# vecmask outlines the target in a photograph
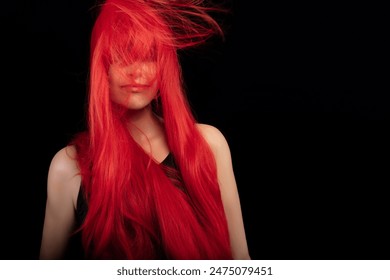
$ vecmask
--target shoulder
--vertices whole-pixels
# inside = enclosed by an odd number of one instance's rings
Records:
[[[230,151],[228,143],[223,133],[216,127],[208,124],[198,123],[196,126],[201,134],[209,145],[210,145],[210,147],[217,156],[221,153],[225,154],[226,153],[230,154]]]
[[[75,171],[76,172],[80,171],[78,169],[76,157],[76,150],[74,146],[67,146],[56,152],[56,153],[53,157],[50,164],[50,168],[49,172],[56,175],[58,178],[62,178],[69,177],[75,175]]]
[[[76,155],[76,150],[74,146],[67,146],[57,151],[53,157],[50,164],[48,175],[48,195],[53,197],[58,196],[65,196],[71,198],[75,203],[77,196],[78,192],[80,188],[81,179],[80,172],[77,162]]]

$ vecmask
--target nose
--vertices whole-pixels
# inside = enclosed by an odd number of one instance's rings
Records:
[[[125,71],[126,76],[132,80],[135,84],[147,84],[153,79],[155,74],[153,70],[149,65],[142,63],[135,63],[135,64],[128,66]]]

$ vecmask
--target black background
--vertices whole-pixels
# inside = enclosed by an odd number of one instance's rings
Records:
[[[217,126],[225,135],[230,145],[250,252],[253,259],[389,259],[388,200],[385,192],[388,187],[389,147],[388,125],[389,115],[388,65],[385,61],[385,8],[362,6],[358,4],[285,2],[264,5],[261,1],[231,1],[232,14],[225,19],[226,41],[212,40],[207,47],[180,53],[190,101],[199,121]],[[49,163],[55,152],[66,144],[72,134],[83,128],[89,37],[93,20],[92,1],[35,1],[3,4],[1,15],[2,53],[2,107],[3,179],[2,259],[38,259],[46,196],[46,179]]]

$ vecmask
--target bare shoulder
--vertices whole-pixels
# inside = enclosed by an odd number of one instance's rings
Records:
[[[66,146],[58,151],[53,157],[51,161],[50,166],[49,172],[53,175],[58,178],[69,178],[75,176],[79,171],[76,158],[76,151],[75,147],[71,146]]]
[[[202,135],[210,146],[214,153],[218,153],[217,154],[221,152],[226,153],[230,153],[229,148],[228,142],[227,142],[226,138],[220,130],[216,127],[208,124],[198,123],[196,126]]]
[[[76,154],[76,149],[70,145],[59,150],[53,157],[50,164],[47,181],[47,195],[46,208],[40,254],[40,259],[61,259],[66,249],[68,238],[75,225],[75,212],[78,192],[80,188],[80,177],[77,165]]]
[[[221,193],[221,196],[225,212],[228,223],[230,240],[232,249],[233,259],[250,259],[248,250],[243,222],[240,202],[238,190],[235,178],[229,146],[225,137],[219,129],[211,125],[203,124],[197,124],[197,127],[205,139],[209,144],[215,156],[217,171],[218,181]]]
[[[80,188],[81,179],[76,157],[76,151],[75,147],[71,146],[66,146],[58,151],[53,157],[49,167],[48,178],[48,195],[54,197],[56,196],[69,197],[73,202],[74,205]]]

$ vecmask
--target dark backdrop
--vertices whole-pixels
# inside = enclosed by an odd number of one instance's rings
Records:
[[[225,135],[230,144],[250,251],[252,259],[389,259],[388,201],[385,191],[388,186],[389,139],[387,135],[389,115],[388,77],[384,60],[386,31],[384,27],[385,16],[383,8],[334,3],[285,3],[265,4],[260,1],[230,1],[234,12],[224,20],[227,32],[225,41],[212,40],[207,47],[180,53],[190,101],[199,121],[217,126]],[[38,257],[46,196],[46,179],[49,163],[55,152],[66,144],[72,134],[83,127],[89,38],[93,15],[90,9],[94,1],[69,0],[65,1],[34,0],[2,5],[2,93],[3,187],[2,259],[34,259]]]

